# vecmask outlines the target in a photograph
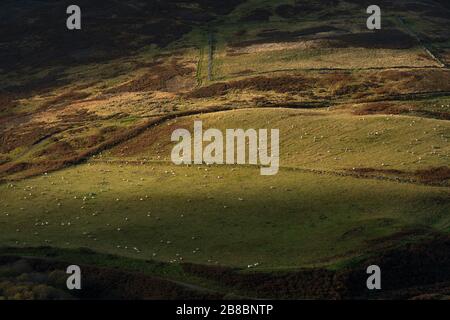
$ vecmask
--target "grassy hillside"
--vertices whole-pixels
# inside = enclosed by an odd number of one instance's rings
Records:
[[[147,160],[163,160],[170,161],[170,155],[174,144],[171,140],[171,132],[178,128],[184,128],[193,133],[193,121],[202,120],[204,129],[217,128],[223,131],[227,128],[278,128],[281,133],[280,150],[281,166],[328,170],[351,170],[355,168],[371,168],[379,170],[390,170],[411,171],[426,168],[446,166],[449,162],[449,147],[450,127],[448,121],[400,115],[355,115],[349,108],[345,108],[304,110],[290,109],[251,109],[217,112],[179,118],[169,121],[163,125],[152,128],[137,137],[117,146],[109,151],[101,154],[101,159]]]
[[[201,286],[199,297],[249,296],[254,297],[361,297],[366,293],[352,286],[366,262],[385,264],[396,275],[387,297],[408,297],[445,291],[447,278],[440,281],[430,266],[441,265],[444,270],[450,261],[445,253],[450,232],[450,134],[449,5],[442,0],[382,2],[382,30],[366,30],[367,4],[354,0],[304,1],[237,0],[222,2],[210,0],[184,1],[79,1],[83,11],[83,30],[70,33],[64,28],[68,1],[3,1],[0,13],[0,215],[0,256],[5,256],[5,271],[15,263],[9,255],[35,256],[39,259],[79,260],[96,268],[116,268],[162,278],[172,293],[156,291],[139,295],[139,287],[128,288],[132,297],[157,297],[190,296],[193,284]],[[271,177],[260,176],[258,166],[176,166],[170,162],[171,134],[177,128],[193,129],[194,120],[202,120],[204,128],[280,129],[280,173]],[[415,285],[394,272],[409,257],[425,287],[412,289]],[[111,277],[126,277],[139,284],[140,276],[111,272]],[[0,293],[2,297],[2,276],[10,279],[0,269]],[[290,286],[285,285],[291,276],[299,280]],[[432,256],[425,253],[428,246],[434,248]],[[317,279],[317,287],[308,284]]]
[[[104,252],[165,261],[183,261],[207,264],[218,262],[223,265],[242,266],[258,263],[263,267],[283,268],[318,264],[371,250],[374,240],[408,231],[414,232],[449,232],[449,193],[447,188],[431,187],[390,182],[321,175],[292,170],[282,170],[276,177],[261,177],[257,168],[197,167],[175,167],[169,164],[126,165],[94,163],[14,184],[0,186],[5,197],[0,220],[2,228],[1,242],[6,245],[50,245],[60,247],[88,247]]]

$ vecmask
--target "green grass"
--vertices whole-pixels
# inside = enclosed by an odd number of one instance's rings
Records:
[[[94,161],[42,176],[0,185],[0,247],[9,246],[14,249],[0,249],[0,253],[51,257],[61,260],[130,270],[214,287],[219,286],[185,273],[178,262],[245,267],[250,264],[259,263],[257,270],[282,271],[314,266],[338,269],[378,249],[430,234],[450,232],[450,192],[448,185],[440,187],[336,175],[353,168],[395,169],[410,172],[416,170],[450,165],[450,122],[431,118],[430,113],[448,112],[449,97],[397,102],[401,106],[411,104],[413,110],[407,114],[391,116],[385,115],[356,116],[353,98],[379,98],[391,94],[403,94],[424,91],[447,91],[445,69],[440,76],[415,69],[392,69],[387,72],[357,70],[367,68],[418,67],[435,65],[420,47],[404,50],[349,48],[329,48],[325,42],[322,46],[292,49],[287,47],[278,51],[238,49],[249,54],[234,56],[227,54],[230,43],[256,39],[262,30],[295,31],[307,28],[328,25],[355,33],[365,31],[365,14],[360,5],[347,3],[339,7],[339,15],[319,16],[336,9],[326,7],[291,21],[273,15],[268,22],[243,22],[239,20],[258,7],[272,10],[278,5],[296,1],[250,0],[210,25],[217,43],[213,62],[214,80],[220,81],[260,74],[268,77],[303,76],[308,79],[304,91],[281,93],[274,91],[233,91],[224,96],[201,99],[190,99],[180,93],[148,92],[105,94],[110,89],[147,74],[153,70],[149,64],[160,58],[164,65],[179,57],[179,63],[198,64],[194,75],[198,86],[208,86],[208,27],[196,25],[180,39],[163,48],[150,43],[125,57],[72,66],[36,67],[0,74],[0,89],[43,82],[53,73],[59,81],[47,92],[25,94],[14,108],[2,111],[1,115],[29,114],[22,123],[33,122],[38,126],[63,124],[65,119],[56,117],[86,108],[101,117],[93,120],[77,119],[70,129],[54,136],[62,141],[102,134],[100,127],[115,126],[120,130],[137,126],[153,116],[178,111],[197,110],[212,106],[255,107],[255,98],[278,103],[321,100],[343,104],[327,109],[300,110],[288,109],[247,109],[179,118],[160,125],[95,157]],[[184,127],[192,130],[193,120],[203,120],[204,128],[280,128],[281,168],[278,176],[260,177],[259,168],[247,166],[176,167],[170,163],[170,134],[175,128]],[[72,90],[86,92],[99,100],[63,107],[56,105],[40,118],[36,112],[50,100]],[[20,146],[0,158],[31,162],[48,159],[35,155],[55,142],[49,138],[31,146]],[[410,12],[405,14],[405,20],[412,30],[426,38],[446,28]],[[346,78],[341,72],[324,74],[319,71],[291,71],[320,68],[349,68],[353,77]],[[384,25],[392,27],[397,24],[395,9],[383,21]],[[143,165],[126,164],[126,161],[151,159]],[[448,45],[449,41],[436,42],[431,44],[438,48]],[[5,126],[20,126],[19,121],[6,121]],[[324,170],[326,174],[317,174],[311,170]],[[78,248],[92,248],[96,254]],[[20,173],[6,177],[18,178]]]
[[[2,247],[0,250],[0,254],[5,255],[16,255],[30,257],[46,258],[58,261],[69,262],[76,262],[81,265],[92,265],[111,268],[115,268],[149,274],[155,276],[166,277],[174,279],[186,279],[187,274],[185,274],[180,266],[175,264],[165,264],[155,261],[135,259],[113,255],[99,253],[86,248],[74,249],[63,249],[47,247],[32,247],[24,248]],[[11,271],[7,269],[6,271]]]
[[[368,167],[382,169],[414,170],[448,165],[450,152],[448,141],[450,137],[450,126],[449,121],[408,116],[373,115],[369,116],[356,116],[340,109],[301,110],[289,109],[268,109],[250,109],[229,111],[179,118],[152,129],[104,154],[104,158],[139,159],[170,160],[171,151],[174,145],[170,140],[171,133],[175,128],[184,127],[192,132],[194,120],[202,120],[204,129],[213,128],[224,130],[228,128],[275,128],[280,130],[280,166],[330,170],[352,169],[354,167]],[[125,154],[120,153],[124,150]]]
[[[344,177],[327,176],[284,170],[274,177],[261,177],[257,168],[237,168],[232,172],[230,167],[178,167],[162,164],[151,164],[142,166],[101,164],[89,164],[61,171],[46,177],[39,177],[17,183],[14,187],[0,186],[0,191],[3,195],[0,218],[0,242],[6,246],[30,246],[49,245],[62,248],[88,247],[97,251],[131,257],[165,261],[180,260],[206,264],[215,263],[234,266],[244,266],[258,262],[265,268],[287,268],[331,262],[370,250],[369,241],[407,229],[420,228],[449,231],[449,221],[447,213],[450,209],[448,189]]]
[[[430,58],[424,59],[425,51],[419,46],[409,49],[399,50],[376,48],[329,48],[326,42],[311,48],[309,46],[292,49],[282,49],[276,50],[258,49],[259,46],[237,49],[244,51],[243,55],[234,56],[225,54],[229,47],[230,43],[237,43],[250,40],[260,39],[259,33],[266,30],[288,31],[297,31],[313,27],[324,26],[331,26],[351,32],[367,32],[365,20],[360,17],[365,11],[358,5],[342,5],[339,19],[331,12],[325,17],[317,17],[315,13],[320,15],[327,11],[325,7],[314,13],[309,11],[300,19],[294,20],[281,18],[275,15],[267,22],[245,22],[238,20],[246,14],[253,11],[255,7],[266,8],[275,7],[272,3],[264,1],[247,1],[228,16],[227,21],[221,21],[218,25],[214,26],[216,43],[216,51],[214,57],[214,79],[223,81],[235,77],[243,71],[254,70],[246,75],[285,70],[293,70],[331,68],[354,69],[377,68],[388,68],[404,66],[418,67],[437,66],[436,62]],[[403,28],[398,22],[394,11],[384,17],[384,26]],[[412,19],[418,18],[402,11],[402,15]],[[308,37],[302,37],[298,41],[308,43]],[[245,31],[244,35],[235,35],[241,31]],[[347,16],[342,16],[347,9]],[[279,44],[284,45],[281,39]],[[352,26],[351,31],[348,26]],[[277,6],[281,4],[277,2]]]
[[[329,49],[331,48],[309,49],[300,49],[295,49],[256,52],[248,54],[236,56],[228,56],[224,53],[218,53],[215,61],[216,65],[215,74],[216,79],[223,80],[234,76],[246,70],[254,70],[247,75],[257,74],[264,72],[272,72],[282,70],[318,69],[325,68],[358,69],[373,68],[382,67],[387,68],[405,66],[419,67],[430,66],[436,66],[435,62],[431,60],[419,61],[417,56],[424,53],[421,48],[416,48],[409,50],[371,49],[357,48]]]

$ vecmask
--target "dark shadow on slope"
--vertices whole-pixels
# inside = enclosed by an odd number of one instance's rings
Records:
[[[423,232],[400,232],[398,236],[379,240],[372,253],[367,257],[361,257],[336,270],[320,268],[311,268],[294,271],[250,271],[220,266],[212,266],[183,263],[177,277],[184,276],[189,281],[166,279],[149,274],[156,271],[160,273],[175,266],[153,261],[141,261],[96,253],[88,249],[70,250],[61,250],[48,247],[22,249],[2,248],[0,259],[0,279],[12,287],[20,285],[26,280],[28,286],[39,283],[59,291],[57,297],[66,296],[65,283],[67,277],[65,270],[70,263],[82,265],[84,288],[74,297],[80,299],[220,299],[228,297],[244,297],[279,299],[435,299],[448,297],[450,286],[450,236]],[[369,265],[378,265],[382,271],[382,290],[369,291],[366,286],[367,275],[366,270]],[[221,289],[212,290],[191,284],[194,278]],[[46,258],[20,257],[21,253],[31,252]],[[31,297],[37,299],[48,299],[52,297],[36,295]],[[0,287],[0,296],[5,293],[5,289]],[[106,265],[121,265],[120,269]],[[78,261],[92,261],[89,265]]]

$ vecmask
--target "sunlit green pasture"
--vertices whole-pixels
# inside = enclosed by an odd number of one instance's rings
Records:
[[[242,266],[258,263],[258,267],[273,268],[295,267],[333,262],[342,258],[369,251],[375,240],[404,230],[417,229],[448,232],[450,225],[448,213],[450,209],[448,188],[443,188],[306,173],[293,170],[281,170],[277,176],[260,176],[258,168],[221,166],[217,167],[179,167],[161,162],[136,165],[97,163],[87,164],[12,184],[1,184],[0,243],[4,246],[51,246],[65,248],[87,247],[105,253],[112,253],[125,256],[176,262],[186,261],[207,264]]]

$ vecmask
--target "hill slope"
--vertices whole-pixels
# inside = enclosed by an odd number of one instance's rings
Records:
[[[162,264],[160,269],[139,269],[155,276],[198,284],[222,293],[234,288],[240,295],[258,297],[284,297],[280,288],[270,293],[240,282],[231,275],[228,285],[214,279],[217,265],[232,271],[248,269],[263,272],[289,272],[307,267],[320,275],[320,284],[329,283],[329,273],[371,258],[391,266],[396,256],[417,251],[405,246],[432,242],[436,248],[446,247],[450,228],[450,158],[450,92],[448,4],[444,1],[379,3],[383,11],[383,30],[369,32],[366,28],[366,5],[357,1],[289,1],[239,0],[223,2],[205,0],[137,1],[82,1],[83,30],[69,33],[65,27],[67,1],[3,1],[0,18],[0,193],[0,245],[5,253],[45,255],[46,251],[59,256],[86,246],[99,253],[90,263],[110,267],[107,253],[125,259],[121,268],[129,270],[146,260]],[[194,120],[202,120],[205,128],[276,128],[280,130],[280,174],[263,178],[255,166],[176,166],[170,162],[171,133],[179,127],[192,131]],[[287,297],[333,297],[337,293],[324,285],[323,293],[306,292],[299,283]],[[433,287],[425,292],[440,292],[445,287],[424,263],[424,285]],[[439,260],[445,268],[449,258],[439,249],[427,258],[430,265]],[[391,290],[401,290],[415,285],[406,281]],[[337,296],[364,296],[359,290]],[[232,287],[235,280],[246,288]],[[342,286],[350,290],[351,281]]]

